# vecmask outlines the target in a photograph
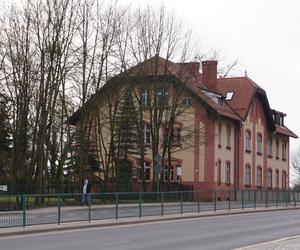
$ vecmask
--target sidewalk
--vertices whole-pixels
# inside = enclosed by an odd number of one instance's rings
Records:
[[[242,248],[234,249],[235,250],[296,250],[300,249],[300,235],[299,235],[297,236],[296,236],[280,239],[268,242],[257,244],[251,246],[247,246]]]
[[[96,220],[89,222],[85,221],[77,222],[73,222],[63,223],[59,225],[55,224],[34,225],[25,227],[0,228],[0,238],[10,236],[16,236],[34,233],[55,232],[55,231],[70,230],[88,228],[106,227],[113,226],[118,226],[134,224],[168,221],[173,220],[202,218],[220,216],[226,216],[238,214],[245,214],[263,212],[268,212],[284,210],[291,210],[300,209],[300,207],[288,207],[286,208],[280,208],[276,209],[270,208],[257,208],[255,211],[253,208],[239,209],[235,209],[230,211],[226,210],[211,211],[207,211],[199,213],[172,214],[161,216],[149,216],[140,218],[136,217],[126,218],[121,218],[117,220],[114,219]],[[299,244],[297,244],[299,250],[300,242],[299,238]],[[251,249],[258,249],[256,248],[248,248]],[[269,248],[261,248],[264,249],[271,249]]]

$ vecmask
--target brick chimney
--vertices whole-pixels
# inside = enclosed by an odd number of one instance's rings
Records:
[[[219,62],[215,61],[211,60],[212,61],[204,61],[203,60],[202,65],[203,85],[207,87],[208,89],[212,91],[216,91],[217,77],[217,63]]]

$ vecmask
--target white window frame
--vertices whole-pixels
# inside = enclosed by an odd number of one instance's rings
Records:
[[[262,154],[262,150],[263,138],[261,133],[258,133],[257,136],[257,152],[258,154]]]
[[[147,105],[148,107],[149,97],[148,99],[149,95],[148,91],[147,89],[143,89],[141,95],[141,101],[142,105],[146,107]]]
[[[144,144],[150,144],[151,142],[151,128],[149,124],[145,123],[144,126],[143,132],[144,136]]]
[[[245,135],[245,150],[247,151],[251,151],[252,142],[251,141],[251,132],[250,130],[246,130]]]
[[[251,185],[251,167],[248,163],[245,167],[245,185]]]
[[[225,174],[226,178],[226,184],[230,184],[231,182],[231,177],[230,179],[231,175],[230,177],[231,173],[231,166],[230,162],[226,162],[226,176]]]
[[[273,140],[271,136],[270,138],[269,136],[267,145],[268,149],[268,156],[272,156],[273,154],[272,150],[273,152]]]
[[[257,167],[256,180],[256,182],[257,186],[261,187],[262,185],[262,169],[259,165],[259,167]]]
[[[231,146],[231,127],[232,126],[228,125],[226,127],[226,146],[229,147]]]

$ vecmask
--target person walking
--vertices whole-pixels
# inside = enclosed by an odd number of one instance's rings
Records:
[[[84,182],[83,189],[83,193],[82,198],[81,205],[85,205],[85,203],[88,207],[90,205],[91,197],[91,187],[87,179],[85,179]]]

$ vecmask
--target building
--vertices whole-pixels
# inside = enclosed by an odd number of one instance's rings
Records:
[[[200,63],[196,62],[186,63],[175,63],[156,56],[128,70],[126,74],[115,77],[113,82],[122,88],[130,80],[138,91],[140,98],[138,102],[147,108],[143,109],[144,117],[143,133],[145,148],[143,171],[141,171],[139,156],[130,157],[130,161],[134,167],[129,177],[134,190],[138,190],[143,172],[148,191],[150,190],[154,180],[158,178],[155,173],[155,166],[159,165],[157,161],[162,164],[162,171],[161,182],[178,183],[193,190],[210,189],[230,190],[235,189],[287,189],[289,181],[289,147],[290,137],[299,138],[284,125],[285,114],[270,108],[266,92],[247,76],[230,78],[217,77],[217,61],[202,61],[202,72],[200,72]],[[184,108],[173,123],[172,136],[172,154],[169,161],[166,157],[156,159],[162,154],[158,152],[154,156],[151,147],[153,133],[147,124],[151,118],[151,111],[148,105],[150,94],[154,87],[150,91],[147,86],[159,86],[155,96],[159,98],[172,96],[181,85],[180,102]],[[95,110],[102,110],[109,97],[109,93],[113,92],[111,83],[106,83],[103,88],[90,99],[88,103],[93,103],[91,123],[93,128],[98,127],[94,122],[97,116]],[[69,122],[78,128],[84,108],[83,106],[70,117]],[[164,138],[166,126],[161,121],[158,138]],[[96,141],[99,135],[96,129],[92,129],[91,137]],[[109,136],[104,137],[105,145],[109,145]],[[109,129],[105,129],[101,133],[109,133]],[[159,146],[157,151],[161,151],[164,146]],[[193,131],[188,133],[186,128]],[[115,176],[112,172],[108,176]]]

